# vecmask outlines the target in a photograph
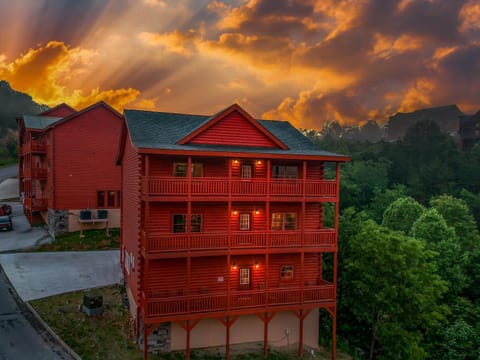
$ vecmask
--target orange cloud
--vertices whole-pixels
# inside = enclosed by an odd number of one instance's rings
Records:
[[[196,51],[196,44],[200,39],[200,37],[194,29],[190,29],[187,31],[176,30],[172,32],[161,34],[155,33],[143,32],[139,34],[139,39],[145,44],[149,46],[159,46],[163,47],[169,51],[175,53],[189,56]]]
[[[352,94],[336,93],[325,93],[316,89],[306,91],[302,91],[295,100],[291,97],[284,98],[277,108],[268,111],[263,114],[261,118],[270,119],[281,119],[290,121],[294,126],[308,129],[315,128],[321,128],[323,124],[336,120],[343,124],[354,124],[361,120],[361,114],[366,113],[366,109],[355,101]]]
[[[89,90],[74,88],[70,88],[69,83],[75,78],[89,73],[88,69],[91,59],[96,56],[94,51],[80,48],[71,48],[62,42],[52,41],[43,46],[39,46],[35,49],[31,49],[10,63],[7,63],[5,57],[0,58],[0,77],[8,81],[12,87],[20,91],[28,93],[35,101],[52,106],[62,102],[68,103],[72,106],[80,108],[101,100],[105,101],[114,107],[120,110],[127,104],[135,100],[141,93],[134,88],[102,90],[97,86]]]
[[[431,99],[432,93],[435,89],[436,85],[434,81],[426,78],[420,78],[415,81],[414,86],[408,89],[405,93],[402,101],[397,111],[404,112],[408,112],[413,111],[416,109],[427,107],[432,105],[432,101]]]
[[[464,32],[464,31],[480,29],[480,2],[472,0],[465,4],[460,11],[459,18],[462,22],[459,29],[460,31]]]
[[[401,54],[407,51],[412,51],[421,48],[423,45],[423,40],[409,35],[402,35],[394,39],[393,37],[384,35],[379,33],[374,34],[375,43],[373,49],[370,54],[384,59],[387,59],[395,55]]]

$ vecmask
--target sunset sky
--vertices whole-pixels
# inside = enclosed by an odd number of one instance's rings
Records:
[[[212,114],[236,102],[257,118],[289,120],[299,127],[320,129],[326,121],[337,120],[352,125],[370,119],[382,120],[397,112],[456,103],[466,114],[480,110],[480,0],[147,0],[0,0],[0,78],[8,81],[14,89],[30,94],[35,101],[53,106],[63,101],[78,109],[102,99],[120,110],[127,108],[201,114]]]

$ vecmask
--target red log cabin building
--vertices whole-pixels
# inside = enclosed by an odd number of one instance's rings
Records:
[[[78,112],[64,103],[38,115],[24,115],[17,118],[19,133],[19,190],[23,197],[24,212],[31,223],[44,221],[52,234],[89,228],[120,227],[120,187],[121,171],[116,161],[123,120],[123,116],[102,101]]]
[[[122,171],[121,265],[125,276],[133,328],[146,357],[149,351],[165,351],[184,350],[188,360],[192,348],[226,346],[226,358],[230,353],[230,343],[263,342],[265,356],[269,346],[278,347],[297,343],[300,356],[305,346],[318,348],[319,332],[319,308],[325,309],[333,319],[332,342],[335,359],[336,305],[336,280],[340,163],[348,161],[348,157],[321,151],[288,122],[256,120],[235,103],[212,117],[169,113],[124,110],[125,124],[119,154]],[[333,260],[333,277],[327,281],[322,272],[325,253],[330,253]],[[333,228],[324,226],[323,211],[324,203],[331,203],[334,210]],[[327,162],[333,164],[335,178],[328,180],[324,178],[324,166]]]

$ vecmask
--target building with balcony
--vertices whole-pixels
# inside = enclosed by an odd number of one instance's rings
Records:
[[[102,101],[80,111],[63,104],[37,115],[24,115],[17,118],[19,133],[19,189],[22,194],[25,214],[31,223],[43,221],[47,223],[52,234],[89,228],[120,227],[120,169],[116,164],[116,160],[123,116]],[[83,220],[80,216],[82,210],[91,215]],[[107,210],[100,218],[96,216],[98,210]]]
[[[144,352],[184,350],[188,360],[192,348],[223,346],[229,359],[231,343],[263,342],[265,356],[270,348],[297,344],[300,356],[306,346],[317,348],[319,337],[319,309],[325,309],[332,318],[332,358],[335,358],[337,252],[340,164],[350,158],[322,151],[287,122],[254,119],[238,105],[234,104],[213,116],[202,116],[129,110],[124,111],[125,122],[119,154],[119,162],[122,166],[121,264],[125,276],[132,320],[132,328]],[[326,258],[330,258],[333,270],[323,273]]]

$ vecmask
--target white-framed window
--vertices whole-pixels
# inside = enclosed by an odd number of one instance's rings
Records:
[[[242,289],[250,289],[251,287],[251,269],[248,267],[243,267],[239,268],[239,288]]]
[[[294,266],[292,265],[282,265],[280,269],[280,279],[283,281],[293,281],[294,277]]]
[[[241,167],[241,178],[244,179],[251,179],[252,177],[252,165],[248,164],[243,164]]]
[[[296,230],[297,228],[297,215],[296,213],[284,212],[277,212],[272,214],[271,230]]]
[[[241,213],[239,216],[239,229],[243,231],[250,230],[251,228],[251,214],[247,213]]]

